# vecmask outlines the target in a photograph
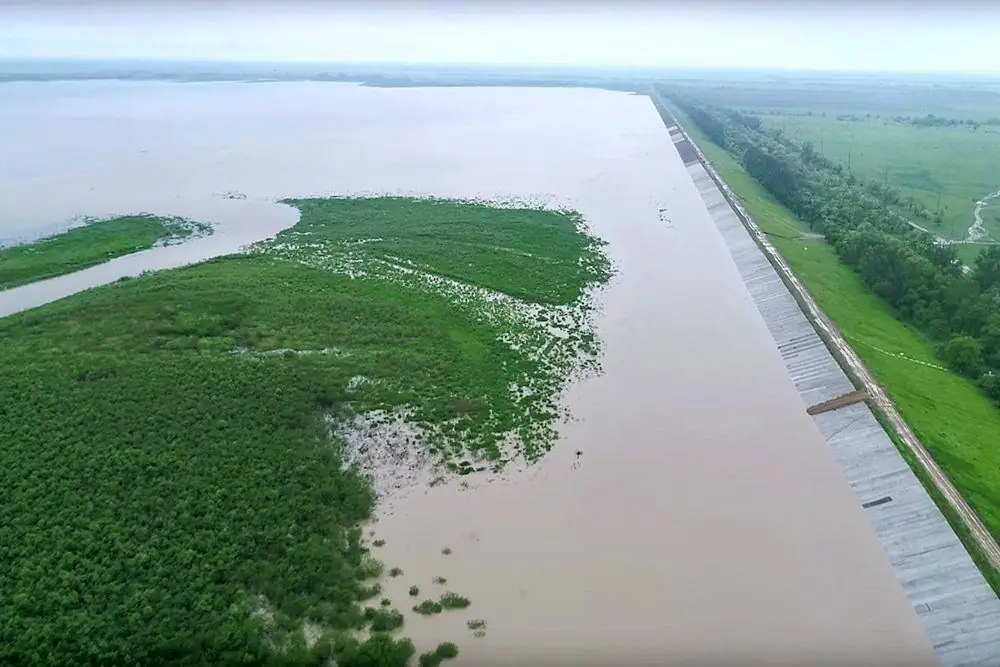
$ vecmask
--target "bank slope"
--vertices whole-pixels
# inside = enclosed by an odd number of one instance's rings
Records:
[[[760,184],[750,177],[735,158],[712,142],[677,108],[671,110],[770,239],[792,269],[892,399],[904,419],[996,538],[1000,535],[1000,450],[994,444],[1000,441],[1000,413],[972,382],[942,367],[932,342],[917,330],[898,321],[879,298],[871,293],[852,270],[840,262],[832,247],[808,232],[809,227],[774,199]],[[1000,591],[1000,579],[951,508],[926,479],[922,480],[995,590]],[[910,464],[920,474],[919,466],[909,457]]]

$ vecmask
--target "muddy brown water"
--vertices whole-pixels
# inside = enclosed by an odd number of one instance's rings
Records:
[[[841,664],[852,661],[932,666],[938,661],[853,494],[791,384],[777,351],[654,108],[647,98],[605,91],[540,89],[380,89],[321,83],[244,84],[76,83],[0,84],[0,238],[36,236],[64,224],[69,217],[146,211],[194,217],[218,224],[216,236],[125,258],[64,278],[0,293],[0,315],[21,310],[118,277],[225,253],[294,224],[296,212],[273,202],[284,196],[381,193],[505,197],[571,205],[605,238],[619,273],[602,293],[597,325],[605,344],[604,375],[573,385],[564,397],[575,418],[562,427],[559,445],[538,465],[494,479],[415,488],[382,509],[372,529],[387,543],[375,553],[405,574],[384,584],[387,596],[408,615],[404,631],[422,651],[449,639],[460,644],[459,664]],[[451,589],[473,600],[469,609],[424,618],[408,612],[413,603]],[[485,619],[486,636],[474,637],[465,622]],[[247,200],[220,199],[227,190],[245,193]],[[410,584],[422,589],[416,600],[405,593]]]

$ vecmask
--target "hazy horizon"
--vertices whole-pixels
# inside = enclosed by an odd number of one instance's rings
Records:
[[[217,2],[204,4],[180,1],[172,3],[100,2],[83,7],[66,3],[0,2],[0,60],[109,60],[209,62],[392,64],[426,65],[647,68],[985,74],[1000,72],[1000,40],[996,40],[989,20],[1000,17],[1000,8],[953,2],[946,7],[926,3],[804,3],[707,1],[698,4],[675,2],[624,2],[615,5],[578,1],[465,5],[455,2],[344,3],[332,8],[316,3]]]

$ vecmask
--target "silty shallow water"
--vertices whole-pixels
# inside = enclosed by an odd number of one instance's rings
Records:
[[[774,344],[648,98],[597,90],[468,88],[382,89],[324,83],[200,84],[86,82],[0,85],[0,237],[37,234],[74,216],[146,211],[208,220],[219,226],[216,236],[128,257],[75,275],[0,293],[0,315],[23,309],[123,275],[226,253],[295,223],[296,212],[273,202],[281,197],[329,194],[396,193],[464,197],[515,197],[574,206],[608,245],[619,272],[602,295],[597,327],[605,345],[604,374],[571,387],[564,398],[575,418],[561,428],[561,442],[540,465],[466,488],[456,483],[413,490],[382,511],[373,529],[387,544],[377,555],[406,574],[385,584],[388,597],[408,614],[405,632],[423,651],[444,640],[458,641],[467,664],[643,664],[729,662],[748,664],[841,664],[854,659],[926,666],[938,662],[864,515],[791,384]],[[410,613],[409,585],[418,583],[425,597],[450,589],[472,598],[471,608],[427,618]],[[465,625],[470,618],[487,621],[486,637],[474,638]],[[229,190],[247,194],[246,201],[220,199]],[[430,583],[435,575],[449,579],[446,588]]]

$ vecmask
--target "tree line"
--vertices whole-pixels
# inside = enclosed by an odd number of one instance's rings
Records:
[[[951,127],[963,125],[969,127],[975,130],[984,125],[992,127],[1000,126],[1000,119],[996,118],[990,118],[985,120],[961,119],[943,117],[932,114],[927,114],[923,116],[897,116],[893,118],[894,122],[909,124],[921,127]]]
[[[921,116],[911,115],[897,115],[890,117],[893,122],[901,124],[908,124],[920,127],[950,127],[963,126],[970,127],[975,130],[982,126],[995,127],[1000,126],[1000,118],[992,117],[984,120],[951,118],[929,113]],[[867,113],[863,114],[851,113],[835,115],[836,120],[848,122],[861,122],[882,119],[881,113]],[[827,113],[810,111],[800,112],[792,112],[784,110],[771,109],[765,112],[769,116],[800,116],[811,117],[816,116],[827,117]]]
[[[913,228],[899,209],[899,195],[883,185],[859,179],[816,152],[810,143],[797,144],[779,132],[762,130],[759,118],[746,113],[709,106],[662,86],[658,90],[673,101],[709,139],[736,157],[747,171],[780,202],[826,238],[842,262],[854,270],[864,283],[889,306],[899,319],[916,327],[938,343],[938,356],[955,371],[975,380],[991,399],[1000,403],[1000,246],[986,246],[969,269],[964,268],[953,246],[938,243],[932,235]]]

